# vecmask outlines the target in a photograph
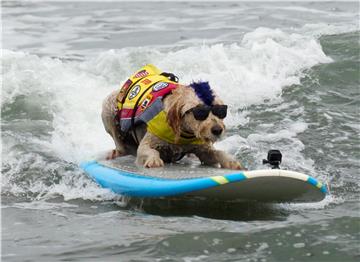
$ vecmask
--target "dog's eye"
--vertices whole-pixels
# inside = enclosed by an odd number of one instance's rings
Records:
[[[192,112],[195,119],[201,121],[205,120],[208,116],[210,112],[211,108],[206,106],[198,106],[193,108],[192,107],[191,112]]]
[[[211,110],[213,114],[221,119],[224,119],[226,117],[227,113],[227,105],[214,105]]]
[[[196,120],[201,121],[205,120],[209,115],[210,111],[216,116],[221,119],[223,119],[226,117],[227,113],[227,105],[216,105],[209,107],[211,106],[201,105],[200,105],[195,107],[190,109],[191,110],[186,111],[184,115],[191,112]]]

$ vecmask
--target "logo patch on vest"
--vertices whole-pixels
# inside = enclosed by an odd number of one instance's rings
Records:
[[[169,84],[165,82],[160,82],[156,84],[153,86],[153,91],[155,91],[155,92],[163,89],[167,87]]]
[[[153,82],[147,78],[145,78],[145,79],[140,82],[144,84],[146,85],[148,85]]]
[[[148,105],[149,105],[153,96],[150,94],[144,99],[144,100],[141,105],[141,110],[145,110]]]
[[[132,84],[132,81],[129,79],[123,84],[122,89],[128,89],[131,84]]]
[[[142,88],[138,85],[137,85],[133,87],[129,94],[129,95],[128,99],[131,100],[136,97],[139,93],[141,89]]]
[[[134,77],[137,78],[145,77],[146,76],[150,74],[145,70],[141,70],[143,71],[138,71],[140,72],[136,73]]]

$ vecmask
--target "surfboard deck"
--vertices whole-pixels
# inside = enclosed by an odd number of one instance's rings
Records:
[[[127,156],[108,161],[104,160],[97,160],[86,162],[81,164],[81,168],[102,187],[111,189],[115,193],[128,196],[146,198],[173,197],[197,197],[212,198],[220,200],[275,202],[317,202],[323,200],[328,192],[326,186],[312,177],[298,172],[278,169],[273,169],[246,171],[240,171],[208,167],[203,166],[198,162],[190,160],[184,160],[179,163],[166,165],[162,168],[156,168],[150,169],[137,166],[134,164],[135,158],[131,156]]]

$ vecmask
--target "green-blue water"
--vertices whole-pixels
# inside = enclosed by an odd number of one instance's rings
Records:
[[[1,106],[2,150],[1,200],[2,204],[2,261],[358,261],[360,256],[359,187],[359,88],[360,84],[359,7],[357,2],[319,3],[234,3],[186,3],[63,2],[26,2],[2,1],[2,102]],[[165,71],[175,72],[183,83],[205,78],[229,106],[230,111],[226,120],[227,134],[216,146],[234,155],[250,169],[259,169],[268,149],[277,148],[283,152],[283,167],[311,175],[329,184],[331,193],[323,202],[310,204],[250,204],[150,201],[128,200],[98,187],[78,168],[78,164],[113,147],[111,140],[103,129],[100,117],[102,99],[119,86],[134,71],[146,63],[154,63]]]

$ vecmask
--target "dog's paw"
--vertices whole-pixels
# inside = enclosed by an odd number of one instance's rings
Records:
[[[244,169],[240,163],[237,161],[233,160],[231,161],[227,161],[221,164],[221,167],[224,168],[229,169],[240,170],[244,170]]]
[[[106,156],[106,160],[111,160],[124,155],[126,154],[121,152],[118,150],[114,149],[110,151],[109,151]]]
[[[149,168],[163,167],[164,165],[164,164],[163,160],[158,157],[153,157],[155,156],[147,158],[144,164],[144,167]]]

